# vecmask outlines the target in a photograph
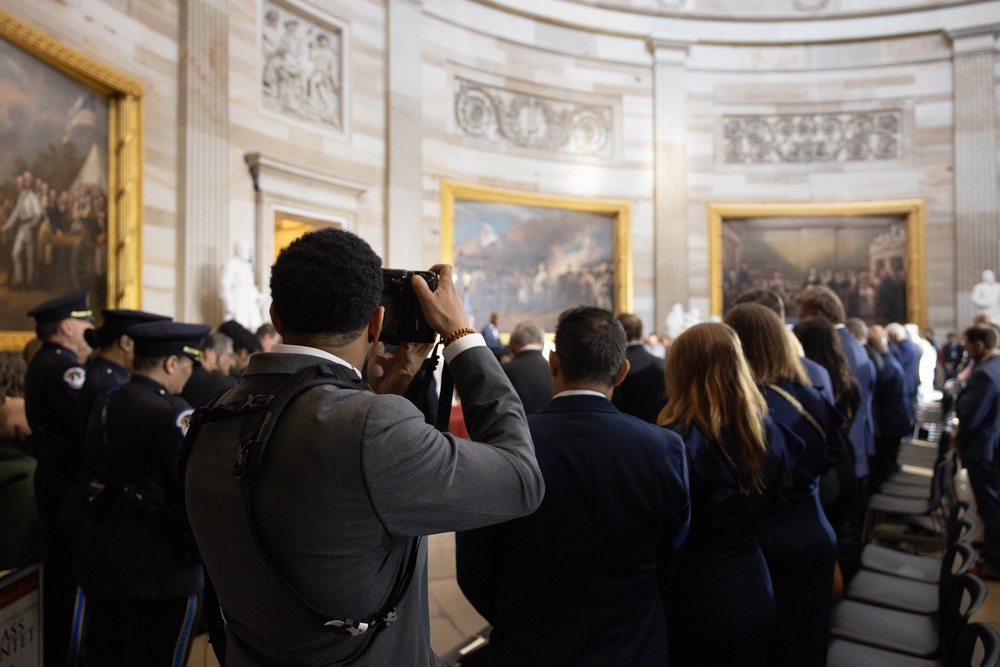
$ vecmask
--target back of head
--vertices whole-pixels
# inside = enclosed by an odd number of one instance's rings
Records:
[[[885,332],[889,339],[899,341],[909,337],[904,326],[898,323],[894,322],[889,324],[885,327]]]
[[[544,345],[544,331],[540,325],[530,321],[525,321],[517,324],[510,336],[509,342],[510,348],[519,349],[527,345]]]
[[[971,327],[966,330],[963,335],[968,343],[982,342],[986,350],[988,351],[997,349],[1000,338],[997,328],[988,324],[983,324]]]
[[[626,336],[621,324],[610,311],[596,307],[580,306],[560,313],[555,333],[555,347],[559,362],[559,370],[564,380],[570,384],[591,384],[606,388],[614,386],[625,360]]]
[[[834,291],[824,285],[815,285],[804,288],[796,297],[796,302],[801,317],[823,316],[833,324],[840,324],[844,322],[846,315],[843,303]]]
[[[210,349],[218,353],[225,353],[233,351],[230,348],[233,343],[232,339],[227,335],[219,330],[208,334],[204,339],[202,343],[204,349]]]
[[[843,352],[839,337],[831,322],[826,317],[811,317],[799,321],[792,330],[801,343],[806,357],[824,367],[831,377],[831,388],[839,409],[847,414],[842,405],[842,399],[852,390],[852,378],[850,368],[846,357]]]
[[[745,303],[733,307],[726,316],[725,323],[734,329],[739,338],[747,361],[754,375],[756,383],[762,385],[788,381],[809,385],[809,381],[782,321],[774,311],[758,303]]]
[[[776,291],[759,288],[752,288],[741,293],[735,300],[734,305],[738,305],[748,303],[755,303],[768,308],[777,314],[783,322],[785,315],[784,300]]]
[[[867,342],[870,347],[880,354],[884,354],[888,351],[885,342],[885,330],[879,325],[872,325],[868,330]]]
[[[856,340],[863,344],[867,341],[868,335],[868,328],[864,321],[858,318],[848,318],[845,322],[845,327],[849,330]]]
[[[641,319],[636,315],[629,313],[620,313],[617,317],[623,328],[629,342],[640,340],[642,336],[642,330],[643,328]]]
[[[738,449],[738,460],[731,462],[737,470],[741,491],[747,493],[762,486],[761,466],[766,453],[763,419],[766,409],[765,401],[755,384],[737,335],[728,325],[708,322],[690,327],[674,340],[666,370],[666,386],[669,399],[657,421],[663,425],[678,424],[697,427],[708,439],[719,443],[731,438]],[[722,453],[729,458],[724,448]]]
[[[251,354],[262,350],[262,346],[259,339],[252,333],[248,330],[244,329],[240,331],[234,331],[232,336],[233,352],[237,353],[245,351]]]
[[[379,305],[383,284],[380,258],[363,239],[345,230],[326,228],[307,233],[282,250],[272,267],[270,283],[273,310],[285,339],[294,339],[313,334],[323,334],[336,344],[345,344],[360,335]]]

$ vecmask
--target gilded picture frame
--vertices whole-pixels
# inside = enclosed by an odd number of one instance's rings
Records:
[[[773,267],[730,266],[737,263],[729,246],[733,243],[728,226],[769,219],[785,233],[798,231],[804,239],[812,232],[820,245],[849,246],[861,246],[869,263],[862,266],[862,274],[870,269],[872,283],[877,287],[879,283],[877,273],[884,265],[890,278],[894,271],[898,274],[899,292],[905,300],[905,321],[927,327],[927,308],[925,252],[925,204],[923,199],[835,203],[770,204],[764,203],[713,203],[709,205],[710,314],[721,317],[724,313],[724,290],[737,291],[747,286],[738,276],[749,271],[775,271],[775,281],[779,283],[784,277],[794,290],[807,284],[821,284],[822,272],[841,271],[841,285],[858,279],[848,267],[815,267],[804,257],[793,258],[790,264],[799,263],[799,270],[807,272],[805,276],[783,275]],[[897,318],[890,317],[891,311],[871,311],[873,318],[851,310],[845,302],[848,317],[857,316],[869,321],[900,320],[904,313],[903,306],[898,307]],[[887,259],[879,256],[879,248],[896,243],[890,267]],[[786,298],[786,315],[792,319],[795,314],[794,308],[788,309],[794,298],[790,293]],[[815,257],[818,250],[810,242],[799,246]],[[766,237],[768,224],[757,230],[758,243],[762,235]],[[836,231],[837,240],[825,238],[827,229]],[[751,287],[768,286],[766,281],[749,281]],[[788,219],[782,228],[781,219]],[[873,289],[866,281],[866,289]],[[852,235],[865,238],[852,239]]]
[[[94,304],[112,308],[139,308],[141,299],[142,129],[142,105],[144,89],[139,81],[93,59],[5,11],[0,9],[0,39],[29,57],[77,82],[107,104],[107,116],[106,187],[106,208],[102,206],[104,219],[99,226],[103,257],[95,256],[95,261],[103,272]],[[9,285],[0,288],[0,309],[28,310],[21,301],[33,301],[32,306],[59,295],[57,291],[24,288],[15,304],[9,300]],[[0,326],[0,349],[20,350],[34,336],[31,319],[25,319],[22,327]],[[17,168],[13,164],[0,164],[4,180]],[[12,263],[13,257],[3,257],[3,264]]]
[[[633,295],[630,205],[628,201],[579,198],[518,191],[443,180],[441,186],[442,260],[454,265],[473,325],[481,330],[494,311],[500,314],[500,329],[507,333],[520,321],[533,320],[552,333],[559,311],[578,305],[602,306],[614,312],[631,312]]]

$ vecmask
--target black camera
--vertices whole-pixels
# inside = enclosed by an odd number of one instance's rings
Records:
[[[416,275],[424,279],[432,291],[436,290],[439,275],[432,272],[383,269],[383,290],[380,303],[385,309],[382,330],[379,340],[388,345],[399,345],[403,343],[429,343],[434,341],[437,334],[425,321],[420,304],[411,284],[412,277]]]

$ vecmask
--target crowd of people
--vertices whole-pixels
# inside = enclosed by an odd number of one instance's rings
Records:
[[[547,360],[542,327],[522,321],[502,347],[496,316],[481,336],[473,328],[448,265],[431,267],[441,277],[434,292],[417,276],[412,287],[428,325],[440,335],[445,367],[461,401],[468,437],[440,430],[409,390],[428,365],[431,344],[382,344],[381,260],[361,238],[333,227],[308,233],[282,250],[271,271],[272,323],[253,334],[234,321],[211,329],[140,311],[106,310],[97,329],[85,293],[71,293],[32,309],[39,341],[27,365],[18,355],[0,354],[0,495],[6,520],[0,533],[0,569],[26,565],[45,554],[45,652],[49,664],[132,665],[183,664],[199,623],[205,625],[224,664],[440,664],[429,644],[426,534],[456,530],[458,583],[477,611],[491,623],[490,665],[824,665],[832,602],[859,567],[862,518],[868,495],[895,469],[899,441],[911,428],[919,384],[919,349],[904,327],[871,326],[847,317],[841,297],[824,285],[809,285],[797,292],[795,329],[784,326],[785,297],[769,289],[739,293],[723,322],[696,323],[670,342],[665,359],[647,351],[640,318],[590,305],[562,311]],[[999,332],[986,322],[941,346],[942,372],[962,376],[996,413],[1000,382],[990,383]],[[978,497],[993,488],[992,457],[1000,431],[986,431],[991,418],[977,413],[966,416],[956,444],[984,462],[972,483]],[[1000,528],[985,505],[986,543],[979,573],[1000,579]]]
[[[729,269],[723,279],[723,298],[725,310],[734,304],[739,295],[750,289],[765,289],[773,291],[781,297],[787,309],[792,310],[800,291],[812,286],[823,286],[832,290],[841,301],[847,316],[883,324],[906,321],[906,275],[903,269],[896,269],[886,266],[877,270],[861,269],[839,269],[810,267],[800,280],[786,275],[779,269],[765,269],[753,268],[744,263],[738,268]]]
[[[4,248],[0,255],[5,277],[2,284],[13,290],[42,289],[60,291],[76,288],[94,289],[106,274],[107,196],[99,188],[82,188],[58,191],[28,170],[16,176],[13,193],[0,197],[0,247]]]

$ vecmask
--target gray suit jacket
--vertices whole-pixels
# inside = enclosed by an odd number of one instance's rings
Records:
[[[253,490],[254,524],[272,562],[308,601],[334,618],[363,618],[384,606],[399,570],[405,566],[412,540],[428,534],[479,527],[529,514],[539,505],[544,488],[520,401],[490,350],[480,346],[462,352],[449,363],[473,442],[439,432],[425,423],[423,414],[404,398],[330,386],[310,390],[288,405],[275,428]],[[247,524],[239,484],[233,473],[241,419],[231,419],[202,426],[187,465],[186,495],[191,526],[228,621],[227,664],[312,665],[343,661],[359,665],[438,665],[429,645],[425,544],[420,545],[416,573],[398,609],[398,620],[380,632],[348,637],[323,631],[282,586],[259,555]],[[298,369],[323,360],[305,354],[254,354],[240,384],[227,395],[226,401],[269,393]]]

